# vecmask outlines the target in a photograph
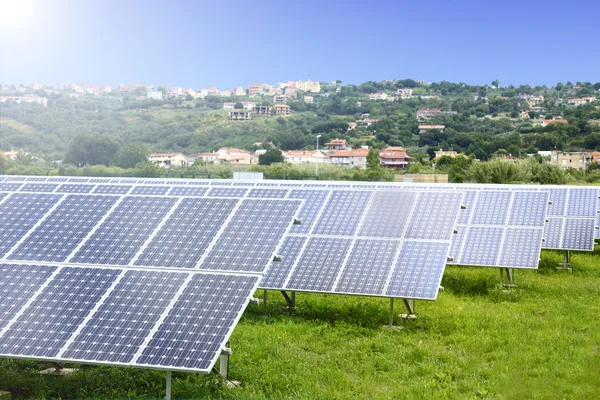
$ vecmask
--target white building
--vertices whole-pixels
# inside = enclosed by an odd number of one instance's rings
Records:
[[[163,95],[162,91],[151,91],[147,92],[147,98],[149,99],[162,100],[163,96]]]
[[[304,150],[291,150],[283,153],[284,159],[285,162],[294,164],[305,163],[323,163],[328,162],[328,156],[321,152],[322,151],[312,150],[308,151]]]
[[[181,153],[156,153],[154,154],[150,154],[148,158],[149,161],[159,166],[164,168],[179,167],[186,167],[188,164],[188,158]]]

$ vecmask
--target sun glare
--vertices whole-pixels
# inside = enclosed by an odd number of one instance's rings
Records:
[[[7,27],[19,27],[29,23],[33,17],[35,5],[33,0],[0,0],[0,26]]]

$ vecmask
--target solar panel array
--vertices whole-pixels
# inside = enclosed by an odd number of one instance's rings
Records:
[[[160,191],[151,186],[133,187],[119,183],[87,186],[83,183],[64,184],[44,183],[34,180],[21,183],[13,179],[3,179],[0,191],[19,190],[0,194],[0,326],[0,356],[202,372],[209,372],[212,368],[294,218],[302,202],[294,199],[234,198],[164,195],[173,188],[162,186]]]

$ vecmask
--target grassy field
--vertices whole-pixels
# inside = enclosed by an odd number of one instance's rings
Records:
[[[296,311],[286,310],[282,295],[269,291],[268,316],[263,315],[262,306],[251,305],[233,335],[231,345],[234,351],[230,366],[230,378],[241,381],[241,388],[226,389],[218,377],[177,373],[173,375],[173,396],[179,398],[303,398],[344,399],[369,398],[424,399],[598,399],[600,394],[600,251],[573,254],[573,273],[556,270],[563,254],[544,251],[539,271],[517,271],[515,277],[518,287],[506,292],[498,288],[498,269],[448,267],[443,282],[445,289],[435,302],[417,302],[418,320],[402,322],[403,330],[382,329],[387,320],[389,299],[298,293]],[[36,374],[45,364],[33,362],[2,360],[0,364],[0,390],[12,391],[13,397],[63,398],[86,397],[116,397],[142,398],[164,396],[164,372],[87,366],[71,377],[49,377]]]

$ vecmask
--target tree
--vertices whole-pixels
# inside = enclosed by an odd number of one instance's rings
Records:
[[[500,88],[500,84],[499,80],[495,79],[497,80],[492,81],[492,86],[494,86],[494,87],[499,89]]]
[[[5,155],[1,152],[0,153],[0,169],[1,173],[2,171],[3,173],[6,168],[7,164],[7,159]]]
[[[377,149],[372,148],[368,150],[367,161],[367,168],[371,170],[376,170],[380,168],[382,168],[380,160],[380,151]]]
[[[238,102],[236,102],[234,106],[234,109],[242,109],[244,108],[242,103]]]
[[[150,153],[150,149],[148,145],[141,143],[128,143],[121,147],[117,153],[116,158],[115,164],[122,168],[133,168],[140,163],[146,162]]]
[[[265,153],[260,155],[259,158],[259,165],[270,165],[274,163],[282,163],[284,162],[284,158],[282,153],[280,149],[274,148],[275,149],[270,149],[265,152]]]
[[[118,145],[109,138],[102,136],[97,136],[85,135],[85,136],[76,136],[71,143],[65,158],[65,161],[79,166],[90,165],[110,165],[114,160],[118,150]]]

